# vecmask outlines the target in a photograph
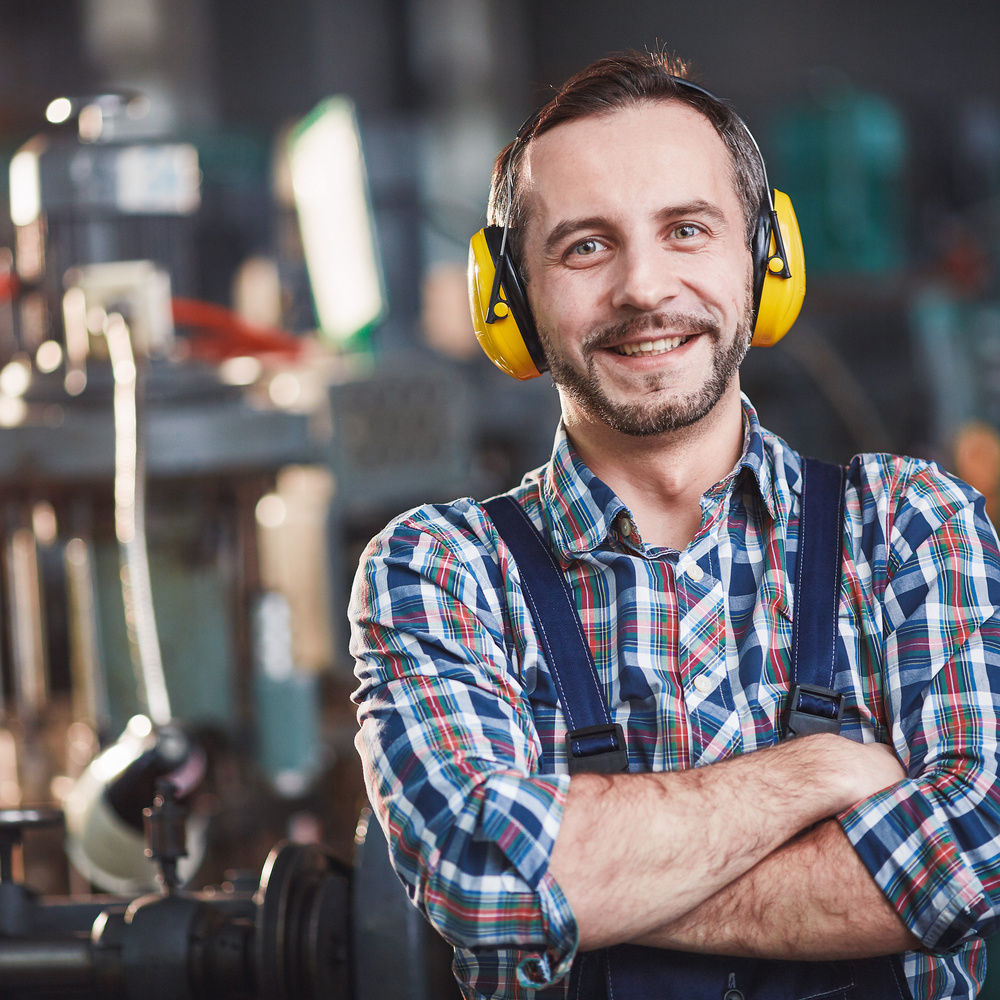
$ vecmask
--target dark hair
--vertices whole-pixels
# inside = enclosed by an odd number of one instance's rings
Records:
[[[766,196],[764,171],[759,152],[745,125],[728,104],[699,89],[693,89],[678,81],[688,80],[688,68],[683,62],[664,53],[644,53],[634,51],[615,54],[598,60],[570,78],[544,106],[523,125],[516,138],[498,154],[494,166],[488,210],[488,221],[494,225],[504,225],[510,212],[510,238],[515,258],[520,256],[521,232],[526,221],[520,166],[531,142],[537,137],[561,124],[588,117],[604,115],[652,102],[674,101],[688,105],[708,119],[730,152],[734,184],[745,213],[747,245],[751,245],[756,228],[759,210]]]

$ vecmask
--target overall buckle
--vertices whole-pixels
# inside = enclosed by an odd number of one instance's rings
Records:
[[[566,737],[567,753],[570,774],[587,772],[609,774],[624,772],[628,770],[628,760],[624,734],[620,724],[611,724],[586,727],[568,732]]]
[[[839,734],[844,708],[844,698],[842,693],[822,686],[807,684],[795,684],[790,691],[784,720],[783,735],[785,739],[817,733],[828,733]]]

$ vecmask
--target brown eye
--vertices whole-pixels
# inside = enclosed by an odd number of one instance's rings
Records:
[[[700,234],[700,227],[693,224],[683,224],[676,227],[674,231],[674,236],[679,239],[683,240],[692,238]]]

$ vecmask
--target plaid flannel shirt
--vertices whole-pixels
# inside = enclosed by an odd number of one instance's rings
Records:
[[[361,561],[351,604],[360,729],[357,741],[376,815],[389,836],[394,866],[416,905],[456,948],[455,973],[468,997],[525,997],[566,975],[578,944],[574,916],[548,869],[569,783],[564,748],[566,725],[512,558],[478,503],[468,499],[405,513],[373,540]],[[927,462],[884,455],[860,455],[849,464],[835,685],[845,696],[844,736],[891,743],[910,777],[842,814],[839,821],[870,873],[925,950],[906,954],[903,965],[915,1000],[974,996],[986,968],[979,936],[996,930],[1000,893],[1000,792],[997,787],[997,730],[1000,681],[1000,553],[979,494]],[[560,429],[551,460],[512,492],[548,540],[571,586],[614,721],[624,726],[632,769],[669,770],[701,766],[775,744],[788,687],[801,460],[782,440],[762,429],[745,398],[745,448],[736,469],[703,496],[701,529],[684,551],[645,546],[623,502],[585,467]],[[543,773],[543,746],[556,772]]]

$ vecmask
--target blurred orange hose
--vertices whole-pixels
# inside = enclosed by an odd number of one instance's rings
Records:
[[[19,282],[17,276],[11,273],[0,273],[0,301],[13,299],[19,290]]]
[[[173,298],[172,303],[173,318],[176,325],[189,327],[198,334],[191,341],[194,355],[207,360],[219,360],[240,355],[275,354],[296,357],[303,352],[304,340],[284,330],[250,324],[233,311],[213,303],[183,298]]]

